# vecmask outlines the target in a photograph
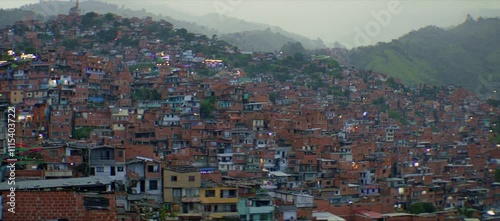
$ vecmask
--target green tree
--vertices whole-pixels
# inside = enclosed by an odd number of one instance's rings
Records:
[[[295,56],[296,54],[300,54],[304,55],[306,54],[306,50],[305,49],[300,42],[288,42],[281,47],[280,51],[290,56]]]
[[[379,97],[374,100],[372,102],[373,105],[382,105],[386,103],[386,101],[384,97]]]
[[[279,96],[277,92],[273,92],[269,93],[269,99],[271,102],[276,103],[276,101]]]
[[[28,54],[35,54],[37,52],[35,48],[30,46],[31,47],[28,47],[25,49],[25,53]]]
[[[104,15],[104,19],[107,21],[110,21],[114,20],[114,14],[112,13],[107,13]]]
[[[94,129],[89,127],[85,127],[83,128],[75,129],[72,134],[73,138],[77,139],[88,138],[90,137],[90,132]]]
[[[388,86],[394,89],[398,88],[398,85],[393,77],[390,77],[386,82]]]
[[[458,206],[457,211],[458,214],[467,218],[473,218],[476,211],[475,209],[468,207],[459,207]]]
[[[500,182],[500,169],[496,169],[495,172],[495,182]]]
[[[104,30],[97,33],[96,36],[99,41],[105,43],[113,41],[116,37],[118,32],[118,29],[116,28],[112,28],[108,30]]]
[[[98,28],[102,27],[103,21],[97,13],[93,12],[90,12],[82,16],[80,25],[81,24],[83,29],[89,29],[94,27],[95,26]]]
[[[408,208],[408,212],[412,214],[428,213],[432,213],[436,211],[436,210],[433,204],[428,202],[419,202],[421,203],[417,203],[411,204]]]
[[[401,117],[401,115],[398,111],[394,110],[390,110],[388,116],[389,114],[389,118],[398,119],[402,118]]]
[[[132,97],[134,101],[145,100],[161,100],[161,94],[158,90],[154,89],[140,88],[141,89],[134,90]]]
[[[78,43],[79,43],[78,39],[65,39],[62,41],[62,45],[64,46],[69,50],[73,50],[77,48],[78,48]]]
[[[209,98],[202,101],[200,105],[200,114],[202,119],[211,118],[213,118],[213,112],[215,109],[215,103],[217,102],[217,98],[213,96]]]
[[[179,36],[183,37],[189,32],[184,28],[180,28],[182,29],[177,29],[176,32]]]

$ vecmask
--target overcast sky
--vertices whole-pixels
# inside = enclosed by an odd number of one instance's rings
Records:
[[[389,41],[415,29],[430,25],[436,25],[442,27],[447,27],[459,24],[464,21],[469,12],[473,17],[482,16],[488,17],[495,16],[500,16],[500,1],[494,0],[487,1],[475,0],[466,1],[438,0],[431,1],[425,0],[404,0],[398,1],[376,0],[366,1],[358,0],[221,0],[107,0],[105,1],[134,8],[147,6],[149,1],[151,5],[162,5],[195,15],[201,15],[209,13],[216,13],[247,20],[279,26],[285,29],[314,39],[319,37],[326,42],[338,41],[347,45],[354,46],[373,44],[379,41]],[[38,0],[0,0],[0,7],[7,8],[18,7],[25,4],[38,2]],[[390,18],[383,16],[379,16],[383,19],[376,19],[374,14],[385,15],[390,14]]]

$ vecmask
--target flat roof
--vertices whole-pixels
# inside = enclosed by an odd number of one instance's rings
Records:
[[[288,174],[283,172],[277,171],[270,171],[272,172],[268,172],[272,175],[276,176],[280,176],[284,177],[283,176],[287,177],[291,175]]]
[[[333,214],[329,212],[313,212],[312,216],[316,218],[316,220],[336,221],[346,221],[345,219]]]
[[[408,216],[412,216],[412,214],[406,213],[386,213],[388,214],[383,214],[382,217],[393,217]]]
[[[15,187],[17,191],[18,190],[38,189],[59,187],[84,186],[107,185],[111,184],[113,180],[107,176],[90,176],[92,177],[74,178],[60,179],[38,180],[20,181],[16,181],[15,185],[9,185],[8,182],[4,182],[0,183],[0,190],[10,190],[11,187]]]
[[[383,218],[382,215],[382,214],[369,210],[358,210],[360,211],[356,211],[357,216],[358,215],[361,215],[366,217],[374,219],[378,219]]]
[[[174,166],[166,168],[167,171],[170,171],[178,173],[190,173],[199,172],[201,171],[197,168],[193,166],[188,165],[182,166]]]

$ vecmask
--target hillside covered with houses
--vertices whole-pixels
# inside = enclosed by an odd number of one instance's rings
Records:
[[[20,21],[0,31],[0,107],[7,113],[10,106],[16,109],[16,214],[9,213],[7,201],[9,192],[7,163],[2,168],[5,182],[0,184],[4,220],[179,220],[278,220],[427,221],[475,218],[498,221],[500,210],[500,110],[495,102],[482,101],[461,86],[406,85],[388,75],[342,66],[329,56],[306,53],[288,53],[281,51],[262,53],[244,52],[217,37],[191,33],[164,20],[154,21],[150,18],[125,18],[112,14],[80,13],[76,6],[68,13],[46,22],[31,20]],[[0,140],[6,160],[8,151],[7,130],[0,130]],[[1,128],[7,128],[8,115],[2,113]]]

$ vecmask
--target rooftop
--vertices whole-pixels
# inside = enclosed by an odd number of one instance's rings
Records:
[[[11,187],[15,187],[17,191],[18,190],[41,189],[45,188],[66,187],[72,187],[93,186],[97,186],[108,185],[112,183],[112,179],[106,176],[90,176],[92,177],[76,178],[60,179],[38,180],[20,181],[16,181],[15,185],[10,185],[6,182],[0,183],[0,190],[10,190]]]
[[[312,216],[317,218],[315,219],[317,220],[336,221],[344,221],[346,220],[329,212],[313,212]]]
[[[184,165],[182,166],[174,166],[167,168],[166,169],[166,170],[178,173],[188,173],[199,172],[198,168],[197,168],[193,166]]]

